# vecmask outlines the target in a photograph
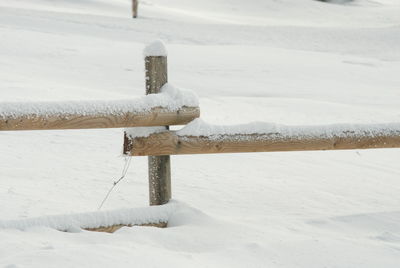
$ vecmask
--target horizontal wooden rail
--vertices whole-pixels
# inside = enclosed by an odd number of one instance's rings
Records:
[[[296,151],[329,150],[361,149],[384,148],[400,148],[400,128],[393,130],[382,130],[372,127],[373,131],[357,131],[350,129],[344,129],[333,134],[328,134],[323,131],[321,133],[315,132],[311,134],[306,131],[295,135],[276,133],[250,134],[232,134],[208,136],[180,136],[179,133],[171,131],[159,133],[154,133],[147,137],[137,137],[129,140],[125,153],[134,156],[143,156],[150,155],[154,156],[161,155],[200,154],[233,153],[259,152]]]
[[[110,113],[104,112],[96,114],[81,115],[79,114],[63,113],[52,115],[43,115],[29,114],[17,116],[0,116],[0,131],[33,130],[77,129],[108,128],[139,127],[146,126],[179,125],[183,125],[200,116],[200,111],[198,107],[184,107],[176,111],[172,111],[168,109],[159,107],[155,107],[145,112],[134,112]]]

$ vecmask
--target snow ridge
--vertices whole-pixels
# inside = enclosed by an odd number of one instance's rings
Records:
[[[46,117],[58,115],[118,115],[130,112],[147,112],[156,107],[162,107],[170,111],[176,111],[184,107],[197,107],[199,104],[197,96],[191,91],[178,89],[167,83],[161,90],[160,94],[150,94],[140,98],[108,101],[74,101],[52,102],[0,102],[0,118],[6,118],[29,117],[41,116]]]
[[[342,124],[320,125],[298,126],[289,126],[271,123],[261,122],[253,122],[248,124],[232,125],[215,125],[209,124],[200,119],[196,119],[175,133],[179,136],[205,136],[216,140],[226,135],[241,135],[264,134],[271,137],[290,138],[322,137],[324,138],[358,136],[369,136],[371,137],[385,135],[400,135],[400,123],[372,124]]]
[[[13,229],[26,230],[26,229],[39,226],[51,228],[64,231],[76,230],[82,228],[92,228],[107,227],[115,225],[140,225],[142,224],[168,222],[169,217],[177,210],[178,202],[171,201],[163,206],[153,206],[142,208],[122,209],[110,211],[100,211],[88,213],[82,213],[66,215],[61,215],[49,216],[17,220],[4,220],[0,221],[0,228],[5,229]]]

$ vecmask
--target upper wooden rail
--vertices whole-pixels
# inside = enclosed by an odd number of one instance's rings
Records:
[[[355,130],[349,127],[332,134],[326,134],[326,132],[316,133],[311,134],[306,131],[303,135],[300,133],[293,135],[276,132],[256,134],[231,134],[211,136],[181,136],[172,131],[151,134],[149,137],[138,137],[129,139],[127,147],[126,145],[125,153],[134,156],[157,155],[201,154],[232,153],[259,152],[296,151],[327,150],[362,149],[383,148],[400,148],[400,127],[393,129],[380,129],[371,124],[371,131],[361,131]]]
[[[8,111],[6,108],[12,108],[10,112],[0,113],[0,131],[33,130],[77,129],[106,128],[140,127],[147,126],[180,125],[186,124],[201,115],[199,107],[182,107],[178,109],[172,109],[160,107],[155,107],[143,110],[126,107],[126,102],[124,107],[119,107],[120,101],[116,101],[114,106],[113,102],[98,102],[92,110],[86,111],[83,109],[74,111],[71,107],[64,108],[63,103],[53,103],[52,110],[48,113],[40,110],[41,104],[39,103],[33,104],[34,109],[27,109],[27,112],[19,112],[17,108],[13,107],[9,102],[4,109],[0,103],[0,111]],[[74,106],[84,106],[86,102],[76,102]],[[49,103],[43,103],[44,106],[49,106]],[[24,111],[24,106],[20,109]],[[35,109],[39,111],[35,113]]]
[[[0,131],[33,130],[77,129],[108,128],[139,127],[148,126],[175,125],[180,125],[188,123],[199,116],[200,112],[199,108],[195,107],[184,107],[177,111],[171,111],[167,109],[156,107],[147,112],[127,112],[119,114],[97,114],[89,115],[63,114],[47,116],[33,114],[14,117],[0,117]]]

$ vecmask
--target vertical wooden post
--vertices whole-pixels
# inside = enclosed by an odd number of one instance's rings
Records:
[[[138,12],[138,1],[140,0],[132,0],[132,14],[133,18],[137,18]]]
[[[150,205],[161,205],[167,203],[171,198],[171,182],[170,159],[170,155],[164,156],[148,156],[149,174],[149,189]],[[159,93],[162,86],[168,82],[167,73],[167,56],[145,56],[146,80],[146,94],[150,94]],[[166,126],[167,130],[168,126]]]

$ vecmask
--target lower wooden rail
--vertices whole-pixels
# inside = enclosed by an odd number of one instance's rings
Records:
[[[252,134],[222,134],[206,136],[199,136],[181,135],[177,132],[170,131],[152,134],[147,137],[137,137],[128,139],[128,143],[125,147],[125,153],[132,156],[161,155],[198,154],[233,153],[258,152],[299,151],[326,150],[366,149],[381,148],[400,148],[400,125],[396,124],[389,125],[363,125],[361,129],[350,125],[342,125],[333,131],[327,131],[330,126],[319,129],[314,127],[305,128],[298,130],[287,126],[284,132],[275,132]]]

